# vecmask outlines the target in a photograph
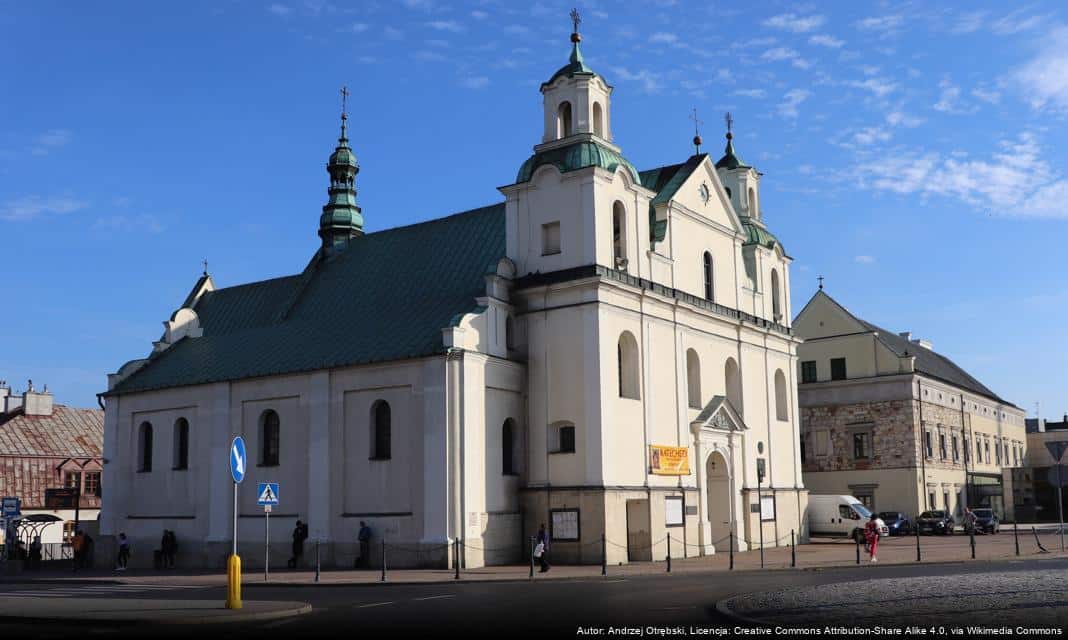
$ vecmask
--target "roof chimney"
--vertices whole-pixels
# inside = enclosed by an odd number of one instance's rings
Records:
[[[47,384],[42,392],[34,391],[31,380],[28,390],[23,395],[23,414],[29,416],[50,416],[53,412],[53,396],[47,391]]]
[[[915,344],[919,346],[928,350],[933,350],[933,343],[924,339],[916,339],[910,339],[910,343]]]
[[[900,332],[898,335],[906,340],[911,341],[911,336],[912,336],[911,332],[907,331],[905,332]]]

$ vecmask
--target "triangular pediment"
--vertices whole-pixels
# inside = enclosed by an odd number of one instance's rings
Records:
[[[695,431],[705,429],[728,432],[740,432],[749,430],[741,416],[725,396],[720,395],[713,398],[690,425]]]

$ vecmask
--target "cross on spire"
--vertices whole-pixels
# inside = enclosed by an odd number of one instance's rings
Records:
[[[208,275],[208,263],[207,259],[202,260],[203,268],[203,275],[206,276]]]
[[[727,129],[727,137],[728,139],[732,138],[733,118],[730,112],[725,112],[725,121]]]
[[[693,143],[695,147],[695,155],[700,155],[700,146],[703,142],[699,133],[699,126],[705,122],[701,121],[698,117],[696,108],[692,108],[692,114],[688,117],[694,122],[695,130],[695,135],[693,139]]]
[[[573,8],[570,13],[570,17],[573,24],[573,33],[578,33],[579,26],[581,22],[581,18],[577,8]]]
[[[343,86],[340,91],[342,97],[341,124],[341,138],[346,139],[346,126],[347,114],[346,110],[347,106],[347,99],[349,92],[347,86]]]
[[[822,275],[817,277],[819,284],[819,290],[822,291],[824,287],[823,282],[825,278]]]

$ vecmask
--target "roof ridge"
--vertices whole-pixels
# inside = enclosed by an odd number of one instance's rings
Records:
[[[431,224],[466,215],[472,214],[497,207],[504,206],[506,202],[502,201],[497,203],[482,206],[463,211],[453,213],[443,216],[422,221],[400,226],[384,229],[370,233],[363,234],[365,237],[379,235],[386,233],[408,229],[419,226]]]

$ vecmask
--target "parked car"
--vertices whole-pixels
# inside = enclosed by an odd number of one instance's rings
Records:
[[[953,531],[954,521],[952,517],[947,511],[941,510],[930,510],[922,513],[916,520],[915,524],[920,534],[934,534],[951,535]]]
[[[913,528],[913,524],[906,514],[899,512],[881,512],[877,515],[885,522],[889,536],[902,535],[911,535]]]
[[[975,524],[977,532],[996,534],[1000,528],[1000,522],[995,512],[990,508],[976,508],[971,510],[975,515]]]

